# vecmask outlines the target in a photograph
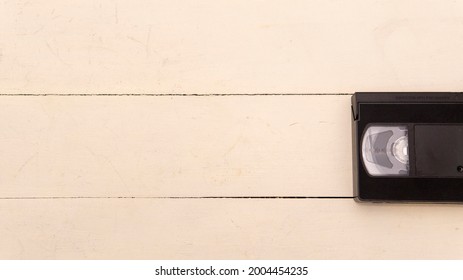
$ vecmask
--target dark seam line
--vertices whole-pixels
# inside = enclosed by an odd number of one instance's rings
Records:
[[[82,97],[97,96],[112,96],[116,97],[129,96],[137,96],[141,97],[145,96],[162,97],[213,97],[236,96],[349,96],[354,95],[351,93],[245,93],[241,94],[237,93],[223,94],[217,94],[213,93],[207,94],[169,94],[170,93],[162,94],[163,93],[155,94],[157,93],[149,94],[131,94],[127,93],[117,94],[63,94],[31,93],[22,93],[18,94],[0,94],[0,96],[38,96],[46,96],[67,97],[78,96]]]
[[[90,196],[78,196],[74,197],[0,197],[0,200],[22,200],[45,199],[353,199],[354,197],[335,196],[331,197],[327,196],[197,196],[174,196],[152,197],[123,196],[92,197]]]

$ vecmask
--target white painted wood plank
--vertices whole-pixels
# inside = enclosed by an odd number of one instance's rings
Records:
[[[278,96],[140,97],[127,96],[47,97],[2,96],[0,100],[0,197],[119,196],[352,196],[350,120],[350,96]]]
[[[292,1],[274,0],[269,1],[249,0],[157,1],[85,0],[77,2],[65,0],[40,0],[36,1],[1,1],[0,9],[0,92],[5,93],[158,93],[185,92],[190,93],[309,92],[400,91],[461,91],[463,84],[459,70],[463,62],[463,32],[461,14],[463,10],[463,1],[445,0],[441,1],[361,0],[338,1],[334,0],[296,0]]]
[[[0,258],[5,259],[313,259],[442,259],[463,258],[463,240],[461,232],[463,228],[463,207],[456,205],[404,205],[380,204],[360,205],[351,200],[321,200],[193,199],[61,199],[33,200],[0,200],[0,236]]]

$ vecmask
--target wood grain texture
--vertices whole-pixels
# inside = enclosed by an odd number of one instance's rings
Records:
[[[350,121],[350,96],[283,96],[137,97],[130,96],[44,97],[0,96],[0,155],[0,193],[0,197],[154,196],[352,196]]]
[[[386,259],[394,258],[405,259],[431,259],[463,258],[462,218],[463,208],[457,205],[390,205],[386,204],[360,205],[349,199],[341,200],[214,199],[65,199],[33,200],[0,200],[0,236],[0,258],[5,259],[203,259]]]
[[[361,0],[297,0],[291,1],[277,0],[265,1],[253,0],[155,1],[85,0],[77,2],[66,0],[40,0],[36,1],[0,1],[0,93],[11,93],[181,93],[332,92],[376,91],[461,91],[463,84],[459,69],[463,62],[463,54],[460,50],[463,43],[462,13],[463,1],[445,0],[441,1]]]
[[[296,196],[325,197],[352,196],[350,118],[350,96],[323,94],[365,91],[462,91],[463,81],[459,71],[463,62],[462,1],[338,0],[259,1],[255,0],[153,1],[85,0],[77,2],[66,0],[39,0],[35,1],[0,1],[0,186],[0,259],[226,259],[434,259],[463,258],[463,209],[461,205],[359,205],[348,199],[174,199],[160,197],[247,196]],[[233,94],[280,93],[272,96],[208,96],[212,94]],[[204,96],[145,96],[184,93]],[[317,95],[285,95],[291,93],[321,93]]]

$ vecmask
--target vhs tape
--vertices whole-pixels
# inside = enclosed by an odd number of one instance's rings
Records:
[[[353,174],[354,182],[354,196],[356,201],[363,202],[367,201],[378,202],[463,202],[463,93],[424,92],[422,93],[355,93],[352,97]]]

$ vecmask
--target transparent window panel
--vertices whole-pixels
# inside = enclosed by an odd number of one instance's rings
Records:
[[[367,127],[362,140],[362,150],[361,148],[363,163],[368,173],[372,176],[409,176],[409,160],[408,137],[408,130],[407,126],[401,125],[395,126],[371,125]]]

